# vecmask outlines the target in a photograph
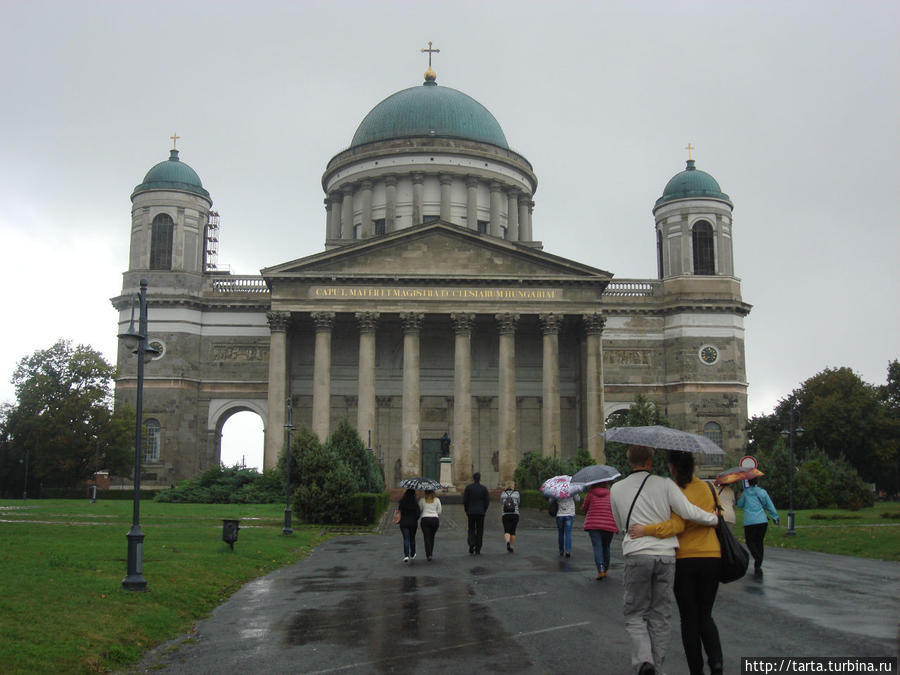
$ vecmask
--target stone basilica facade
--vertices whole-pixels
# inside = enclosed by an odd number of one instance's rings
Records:
[[[601,268],[552,255],[535,239],[532,218],[537,179],[529,160],[510,149],[499,123],[481,104],[459,91],[438,84],[430,67],[423,84],[394,93],[364,117],[348,148],[331,158],[322,178],[326,209],[324,250],[262,270],[258,277],[218,272],[210,260],[217,236],[217,215],[197,173],[172,150],[169,159],[153,166],[133,192],[130,257],[121,295],[113,299],[121,330],[128,326],[131,298],[143,277],[149,281],[149,340],[162,352],[146,368],[143,414],[148,441],[144,457],[144,484],[165,485],[196,474],[219,460],[222,425],[233,413],[250,410],[262,416],[265,428],[264,466],[273,466],[284,444],[287,415],[324,437],[346,416],[383,464],[388,486],[411,474],[438,477],[442,435],[449,434],[452,480],[461,486],[478,470],[489,487],[510,480],[521,456],[528,451],[570,456],[583,447],[602,462],[604,421],[626,409],[639,393],[658,404],[677,428],[707,435],[735,454],[743,448],[747,405],[743,319],[749,312],[733,269],[731,201],[712,176],[689,164],[669,181],[654,206],[658,279],[620,279]],[[120,349],[115,399],[135,405],[136,357]]]

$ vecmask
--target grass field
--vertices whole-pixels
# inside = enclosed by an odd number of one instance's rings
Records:
[[[127,533],[132,519],[131,501],[115,501],[39,500],[35,501],[0,501],[0,575],[4,591],[0,597],[0,668],[5,673],[82,673],[115,671],[137,662],[148,648],[189,631],[193,623],[210,612],[246,582],[306,556],[328,533],[319,527],[295,526],[294,536],[282,535],[283,505],[201,505],[141,503],[141,523],[144,533],[143,574],[148,583],[148,593],[125,591],[120,584],[126,573]],[[766,545],[900,561],[900,503],[889,503],[855,512],[819,510],[797,512],[795,537],[785,537],[786,512],[781,513],[782,527],[769,526]],[[233,552],[221,539],[222,518],[240,518],[242,527]],[[742,534],[739,509],[736,533]]]

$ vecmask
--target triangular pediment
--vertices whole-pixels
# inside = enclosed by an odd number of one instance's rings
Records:
[[[261,274],[268,279],[328,276],[406,279],[427,278],[465,279],[470,278],[553,279],[608,281],[612,275],[605,271],[550,254],[526,245],[479,234],[451,224],[438,221],[348,245],[264,269]]]

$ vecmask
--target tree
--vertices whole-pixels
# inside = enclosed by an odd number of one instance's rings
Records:
[[[359,486],[359,491],[371,493],[382,492],[384,488],[384,480],[381,471],[376,462],[372,452],[366,449],[357,431],[346,418],[342,418],[326,442],[326,446],[333,450],[337,456],[341,458],[354,475]]]
[[[320,443],[316,434],[306,427],[301,427],[292,443],[292,463],[296,459],[299,466],[298,474],[302,479],[293,493],[293,509],[304,521],[314,523],[335,523],[348,522],[353,518],[352,498],[359,490],[359,486],[351,470],[332,448]]]
[[[670,427],[671,423],[657,405],[647,399],[642,394],[638,394],[630,407],[626,416],[616,416],[611,419],[607,426],[612,427],[622,426],[627,427],[656,425]],[[627,445],[613,442],[606,444],[606,463],[617,468],[623,475],[628,475],[631,471],[626,458]],[[656,451],[653,456],[653,474],[669,477],[669,475],[665,451]]]
[[[98,352],[85,345],[72,346],[71,341],[61,340],[48,349],[36,351],[18,362],[12,380],[16,394],[16,403],[4,410],[2,417],[2,432],[8,457],[16,461],[28,454],[30,485],[71,487],[88,478],[97,470],[106,470],[112,473],[128,473],[133,457],[134,412],[126,408],[113,413],[111,387],[115,370]]]

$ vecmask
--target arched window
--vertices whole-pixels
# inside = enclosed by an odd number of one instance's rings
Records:
[[[662,279],[664,275],[663,262],[663,255],[662,232],[658,228],[657,233],[657,245],[658,267],[658,278]]]
[[[174,227],[173,219],[167,214],[158,214],[153,220],[151,230],[150,269],[159,270],[169,270],[172,266],[172,258]]]
[[[714,236],[712,227],[708,221],[699,221],[692,227],[693,259],[693,270],[695,275],[715,275],[715,268]]]
[[[149,419],[145,421],[146,437],[146,444],[143,450],[143,463],[155,463],[159,461],[161,428],[160,423],[154,419]]]
[[[717,422],[707,422],[704,426],[703,435],[708,439],[716,444],[717,446],[722,447],[722,428]]]
[[[609,414],[606,419],[606,426],[611,427],[618,426],[622,426],[626,424],[628,417],[629,409],[620,409]]]

